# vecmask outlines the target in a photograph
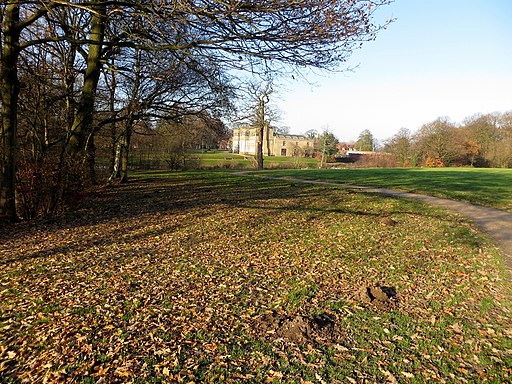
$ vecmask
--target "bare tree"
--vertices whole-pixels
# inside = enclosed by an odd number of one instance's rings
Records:
[[[391,153],[396,157],[398,161],[400,166],[413,166],[413,167],[417,165],[417,156],[414,149],[414,145],[412,135],[409,129],[403,127],[393,136],[386,142],[384,148],[385,152]]]
[[[455,125],[445,118],[439,118],[431,122],[424,124],[415,135],[415,140],[423,156],[424,163],[429,166],[448,166],[459,156],[460,150],[454,146],[460,142],[455,138],[457,134]]]
[[[127,164],[131,138],[133,127],[142,122],[162,120],[173,120],[178,121],[187,116],[206,116],[206,110],[214,114],[230,107],[230,98],[232,90],[227,79],[215,64],[190,58],[179,60],[160,51],[129,49],[133,56],[129,59],[125,53],[113,69],[105,71],[111,79],[110,84],[115,83],[118,89],[111,94],[110,98],[121,99],[115,102],[108,101],[110,115],[114,114],[114,119],[122,128],[114,139],[116,161],[110,181],[120,176],[122,182],[127,181]],[[113,104],[118,106],[117,110],[112,112]],[[110,118],[100,124],[105,124],[113,120]],[[113,81],[118,76],[119,80]]]
[[[258,169],[263,169],[264,165],[264,156],[271,156],[271,124],[279,120],[280,116],[279,112],[276,106],[272,103],[271,96],[275,94],[273,80],[269,75],[265,79],[253,78],[247,81],[239,94],[240,99],[242,99],[242,106],[239,107],[236,124],[243,123],[257,129],[256,152],[256,163]],[[283,129],[274,128],[274,133],[284,133]]]
[[[18,76],[19,56],[26,47],[42,44],[55,44],[66,41],[84,56],[85,69],[81,84],[74,83],[80,90],[68,136],[69,146],[67,155],[83,157],[89,154],[89,163],[93,165],[96,104],[101,71],[110,56],[127,47],[144,51],[165,51],[181,63],[188,58],[215,63],[219,68],[247,70],[256,73],[274,72],[283,74],[311,67],[336,70],[362,42],[374,39],[381,26],[371,24],[374,11],[391,0],[377,0],[369,2],[365,0],[306,0],[301,2],[286,0],[222,2],[215,0],[155,1],[116,0],[50,1],[40,2],[12,0],[0,6],[2,22],[1,39],[0,77],[2,124],[0,139],[1,150],[0,165],[0,216],[12,220],[16,220],[16,168],[18,100],[19,90]],[[73,24],[61,16],[68,15],[73,8],[86,14],[89,22],[81,25]],[[39,36],[33,32],[39,22],[59,26],[46,36]],[[85,27],[85,33],[72,33]],[[74,63],[71,57],[67,65]]]
[[[269,133],[270,123],[269,119],[270,112],[269,108],[270,96],[273,92],[272,81],[267,82],[259,85],[252,85],[251,90],[251,94],[252,100],[255,104],[255,109],[254,113],[251,117],[252,123],[258,130],[256,152],[257,168],[261,170],[264,168],[264,140],[266,143],[266,147],[269,152],[270,148],[270,142]]]
[[[41,35],[36,32],[40,29],[38,23],[46,18],[59,7],[67,7],[66,3],[55,2],[51,1],[43,3],[14,0],[0,6],[1,17],[0,42],[1,50],[0,65],[1,114],[2,118],[0,136],[0,218],[12,221],[17,221],[16,198],[16,185],[18,116],[20,85],[18,75],[19,60],[22,52],[30,47],[46,43],[50,41],[57,42],[64,40],[66,35]]]

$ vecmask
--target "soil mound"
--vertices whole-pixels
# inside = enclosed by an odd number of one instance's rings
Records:
[[[364,304],[368,304],[380,310],[388,311],[389,310],[396,309],[398,306],[398,296],[395,288],[391,287],[382,286],[376,285],[378,286],[364,286],[358,291],[357,295],[357,299]]]
[[[283,339],[286,341],[298,344],[313,343],[324,344],[333,342],[338,339],[339,332],[334,320],[334,317],[325,313],[313,316],[298,314],[291,316],[273,311],[264,314],[256,319],[254,323],[254,328],[262,338],[269,340]]]

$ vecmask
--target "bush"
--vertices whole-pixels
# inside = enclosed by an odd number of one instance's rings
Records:
[[[396,157],[392,155],[385,153],[374,153],[370,154],[361,156],[359,160],[356,161],[355,165],[359,168],[391,168],[398,167],[399,163]]]
[[[425,159],[424,164],[425,167],[433,168],[438,167],[444,167],[446,166],[444,162],[439,158],[433,158],[429,156]]]
[[[17,194],[21,216],[26,219],[31,219],[41,215],[46,215],[50,213],[52,204],[55,185],[55,174],[50,164],[39,162],[35,162],[21,161],[18,166],[17,179]]]
[[[38,161],[23,160],[19,162],[17,176],[17,187],[18,209],[21,217],[25,219],[32,219],[38,217],[47,217],[59,214],[69,208],[74,207],[83,199],[88,182],[86,168],[81,161],[68,158],[64,161],[60,162],[48,156]]]

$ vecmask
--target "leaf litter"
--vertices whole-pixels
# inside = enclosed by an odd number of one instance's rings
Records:
[[[334,188],[247,179],[221,174],[178,174],[165,178],[136,181],[104,190],[75,213],[52,223],[22,223],[2,231],[0,252],[0,381],[9,382],[304,382],[484,382],[509,381],[512,374],[512,352],[510,322],[510,284],[499,264],[496,250],[486,238],[459,217],[412,202],[347,192]]]

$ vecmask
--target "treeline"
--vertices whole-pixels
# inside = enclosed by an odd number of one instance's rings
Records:
[[[109,180],[127,180],[128,160],[134,132],[155,136],[166,121],[177,130],[190,125],[190,115],[215,129],[219,117],[232,111],[242,73],[278,76],[291,75],[307,68],[336,69],[365,41],[373,40],[382,26],[371,23],[375,10],[390,0],[373,1],[370,7],[366,1],[332,1],[310,0],[299,2],[290,0],[242,1],[188,0],[182,1],[136,0],[30,1],[13,0],[0,3],[0,220],[15,221],[19,216],[30,217],[55,213],[74,202],[88,185]],[[102,158],[98,168],[98,152]]]
[[[444,118],[439,118],[422,126],[417,132],[413,133],[405,128],[400,129],[395,135],[385,142],[382,148],[384,152],[393,154],[398,165],[406,167],[424,166],[431,167],[458,166],[512,168],[512,111],[504,113],[480,114],[468,118],[460,124],[455,124]]]
[[[171,170],[182,170],[198,167],[197,153],[214,149],[219,149],[219,145],[224,145],[225,150],[228,145],[228,141],[231,137],[232,133],[221,120],[205,115],[194,115],[185,117],[179,121],[160,120],[155,127],[144,131],[139,131],[134,135],[131,145],[130,165],[135,168],[142,169],[163,168]]]

